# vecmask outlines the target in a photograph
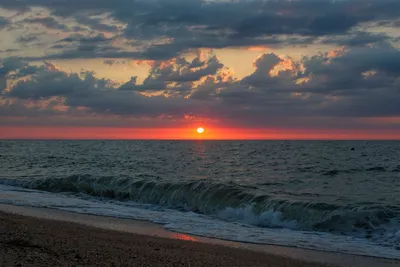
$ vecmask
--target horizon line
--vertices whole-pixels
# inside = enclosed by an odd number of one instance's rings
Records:
[[[201,138],[195,139],[196,138],[191,139],[159,138],[160,139],[152,138],[147,139],[143,138],[83,138],[0,138],[0,141],[400,141],[400,136],[399,139],[378,139],[380,138],[375,139],[371,138],[351,139],[342,138],[336,139],[334,138],[330,139],[326,138],[316,139],[305,139],[307,138],[299,139],[292,139],[288,138],[278,139],[267,138],[263,139],[220,139],[216,138],[216,139],[209,138],[199,139]]]

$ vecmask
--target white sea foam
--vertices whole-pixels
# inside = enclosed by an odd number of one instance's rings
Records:
[[[218,218],[230,221],[240,221],[244,223],[256,226],[269,227],[274,228],[281,227],[294,230],[298,228],[296,220],[286,220],[282,219],[282,214],[280,211],[270,210],[262,213],[258,215],[254,213],[253,208],[250,204],[244,208],[235,208],[229,207],[222,210],[217,213]]]
[[[354,254],[400,259],[400,250],[390,247],[379,246],[365,239],[348,236],[333,235],[328,233],[293,230],[287,228],[297,228],[295,222],[282,220],[280,213],[275,211],[265,212],[258,216],[254,215],[249,208],[239,209],[228,208],[216,214],[221,219],[192,212],[183,212],[146,204],[140,204],[133,202],[125,202],[87,197],[83,198],[20,188],[0,184],[0,203],[27,206],[42,207],[95,215],[118,217],[150,221],[161,224],[167,229],[178,232],[242,242],[280,245]],[[256,227],[257,224],[273,227],[285,226],[286,228],[268,228]],[[400,231],[396,231],[391,238],[399,238]],[[244,219],[239,223],[237,217]]]

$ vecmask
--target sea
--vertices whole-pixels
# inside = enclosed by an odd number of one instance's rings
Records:
[[[400,259],[400,141],[153,141],[108,141],[2,140],[0,144],[0,203],[54,209],[79,213],[148,221],[163,225],[164,229],[182,233],[247,243],[268,244],[396,259]]]

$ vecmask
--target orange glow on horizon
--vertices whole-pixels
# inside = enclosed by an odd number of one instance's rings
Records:
[[[358,139],[363,140],[374,140],[378,139],[389,140],[400,140],[400,130],[371,130],[367,131],[359,130],[337,130],[327,129],[323,130],[307,129],[261,129],[229,128],[210,128],[202,134],[193,131],[193,127],[189,128],[118,128],[96,127],[32,127],[10,126],[4,126],[0,128],[0,139],[81,139],[86,140],[90,139],[133,140],[231,140],[354,140]]]

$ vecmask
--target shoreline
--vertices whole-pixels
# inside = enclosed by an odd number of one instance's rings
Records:
[[[178,258],[191,265],[177,265],[180,266],[272,266],[344,266],[364,267],[387,266],[400,266],[400,261],[378,258],[328,252],[317,251],[297,248],[234,242],[190,235],[177,233],[165,230],[162,226],[149,222],[118,218],[89,215],[50,209],[0,204],[0,223],[9,220],[19,221],[14,228],[23,226],[29,229],[27,235],[36,237],[36,230],[31,225],[39,226],[43,234],[55,234],[48,230],[57,226],[71,228],[71,230],[85,233],[85,238],[92,239],[96,237],[98,233],[104,233],[105,239],[114,240],[110,243],[115,244],[115,238],[122,236],[131,237],[124,242],[131,240],[137,242],[143,241],[141,245],[146,245],[149,240],[158,244],[162,247],[167,244],[173,244],[179,247]],[[217,255],[222,251],[232,256],[239,254],[256,261],[245,262],[239,258],[231,259],[221,265],[214,265]],[[206,253],[211,261],[206,260],[202,265],[198,265],[193,260],[199,252]],[[59,237],[55,235],[56,239],[62,238],[67,239],[74,238],[63,232]],[[158,262],[146,265],[143,258],[141,265],[127,265],[130,266],[157,266]],[[95,250],[97,243],[93,240],[93,245],[87,244]],[[194,249],[190,253],[186,251],[187,245]],[[18,231],[11,229],[14,234],[13,238],[18,235]],[[240,261],[242,265],[235,265],[235,261]],[[284,262],[290,265],[279,265]],[[36,242],[34,237],[31,242]],[[52,239],[51,243],[57,242]],[[151,260],[152,256],[146,259]],[[142,252],[147,256],[147,252]]]
[[[305,267],[321,267],[326,265],[304,262],[283,257],[252,251],[232,248],[210,244],[156,237],[103,229],[75,223],[37,218],[0,212],[0,266],[132,266],[149,267],[157,266],[168,267],[179,266],[198,267],[213,266],[217,267],[230,266],[246,267],[257,266],[284,267],[288,266]]]

